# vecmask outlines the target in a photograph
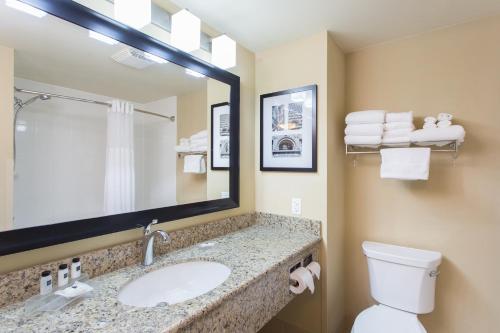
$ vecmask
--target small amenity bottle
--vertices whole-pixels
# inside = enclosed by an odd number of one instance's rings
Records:
[[[71,270],[71,277],[72,279],[76,279],[80,277],[81,275],[81,265],[80,258],[74,258],[72,259]]]
[[[49,294],[52,290],[52,279],[51,272],[47,270],[48,271],[44,271],[41,273],[40,282],[40,294],[43,295]]]
[[[61,264],[60,266],[59,264],[58,279],[58,287],[61,287],[67,284],[68,284],[69,276],[68,265],[66,264]]]

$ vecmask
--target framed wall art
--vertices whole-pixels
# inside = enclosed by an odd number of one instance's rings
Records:
[[[230,145],[229,135],[230,131],[230,107],[228,102],[211,105],[211,170],[229,170]]]
[[[316,111],[317,107],[317,85],[312,85],[266,94],[260,96],[260,171],[317,172],[317,135],[316,131],[317,123]]]

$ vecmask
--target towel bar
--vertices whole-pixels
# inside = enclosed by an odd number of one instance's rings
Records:
[[[177,152],[178,159],[188,155],[202,155],[206,156],[207,154],[207,152],[205,151],[195,152],[197,151],[192,151],[188,152]]]
[[[420,142],[418,144],[411,143],[409,147],[430,147],[432,152],[448,153],[452,153],[453,162],[458,156],[460,142],[457,140],[453,141],[448,140],[444,141]],[[356,159],[358,155],[375,154],[380,154],[380,149],[389,148],[395,148],[390,146],[380,145],[369,147],[364,147],[357,145],[351,145],[345,144],[345,155],[354,155],[354,166],[356,166]],[[443,145],[439,145],[440,142]]]

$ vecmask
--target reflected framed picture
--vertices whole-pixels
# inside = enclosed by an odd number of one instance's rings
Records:
[[[260,171],[317,172],[317,118],[316,114],[317,106],[317,85],[311,85],[267,94],[260,95]]]
[[[228,102],[211,105],[211,170],[229,170],[230,144],[230,107]]]

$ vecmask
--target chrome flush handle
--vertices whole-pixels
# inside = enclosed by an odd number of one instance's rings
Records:
[[[440,275],[440,271],[436,270],[429,272],[429,276],[432,278],[433,277],[438,277],[436,276]]]

